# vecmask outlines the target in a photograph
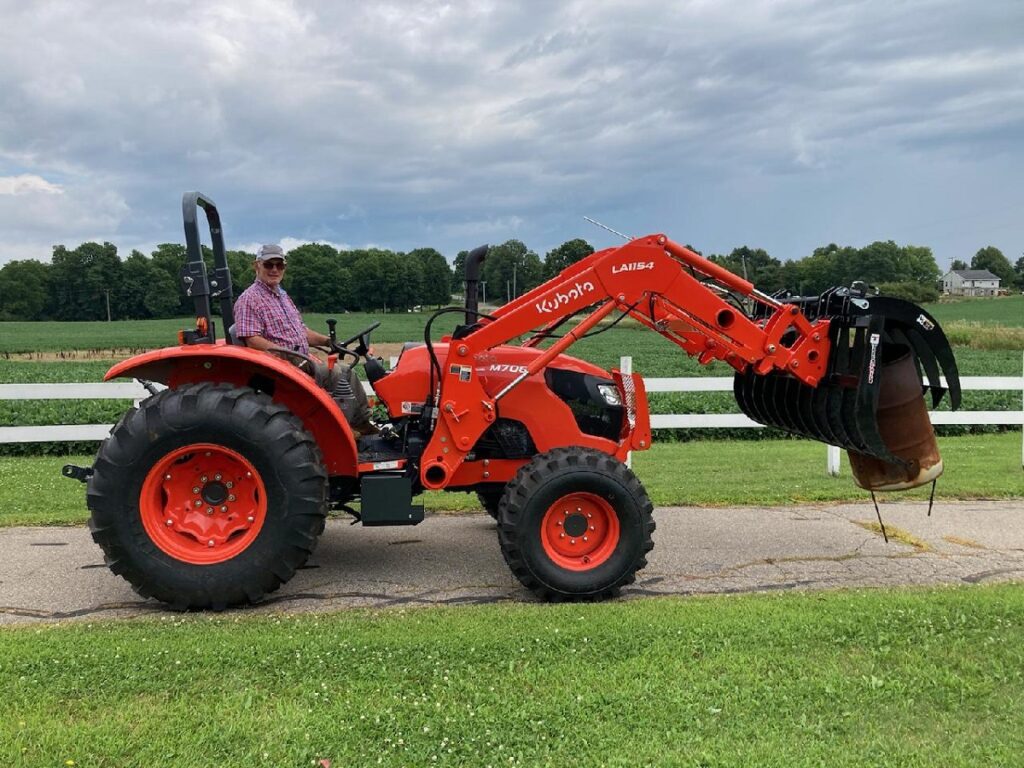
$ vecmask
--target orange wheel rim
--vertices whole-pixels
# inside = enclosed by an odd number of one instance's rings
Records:
[[[598,567],[609,559],[617,547],[620,537],[620,526],[617,514],[608,501],[594,494],[580,492],[565,495],[549,507],[541,523],[541,540],[545,552],[556,565],[572,571],[586,571]]]
[[[142,523],[151,540],[164,553],[180,561],[200,565],[214,564],[229,560],[247,549],[256,539],[266,519],[267,504],[265,489],[260,476],[251,462],[237,452],[216,444],[196,443],[177,449],[167,454],[154,465],[145,478],[140,495],[139,507]]]

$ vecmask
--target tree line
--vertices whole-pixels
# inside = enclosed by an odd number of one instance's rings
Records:
[[[135,249],[122,261],[114,244],[86,242],[72,249],[57,244],[49,263],[32,260],[11,261],[0,270],[0,320],[86,320],[163,318],[191,314],[193,306],[180,289],[179,273],[187,258],[182,244],[161,244],[148,256]],[[454,294],[462,294],[466,250],[456,255],[453,267],[436,248],[419,248],[405,253],[379,249],[338,250],[327,244],[305,244],[290,251],[283,284],[301,310],[317,312],[359,311],[382,312],[446,305]],[[709,259],[744,277],[767,294],[786,289],[801,295],[814,295],[830,287],[862,280],[887,293],[920,302],[936,300],[941,274],[930,248],[879,241],[860,248],[830,244],[799,260],[782,262],[760,248],[739,247],[726,254],[708,254]],[[543,259],[519,240],[510,240],[491,248],[481,270],[481,300],[500,305],[536,286],[595,251],[587,241],[575,238],[547,252]],[[997,247],[980,248],[969,267],[989,270],[1001,278],[1003,287],[1024,289],[1024,256],[1013,267]],[[235,249],[226,253],[236,296],[254,280],[253,254]],[[204,258],[212,271],[212,252],[204,246]],[[967,268],[966,262],[957,261],[952,268]]]

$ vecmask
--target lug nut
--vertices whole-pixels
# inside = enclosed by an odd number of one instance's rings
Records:
[[[588,538],[585,534],[583,537],[583,541],[586,542],[588,541]]]
[[[194,503],[196,507],[200,507],[202,505],[202,501],[197,499]]]
[[[208,480],[207,475],[206,477],[205,475],[201,477],[200,480],[202,483],[206,483]]]
[[[252,476],[252,473],[248,471],[246,473],[246,477],[249,478],[253,477]]]
[[[206,512],[208,515],[212,515],[214,512],[213,507],[208,507],[206,511]]]
[[[166,480],[171,480],[171,476],[169,473],[164,475]]]
[[[214,478],[216,481],[220,481],[222,479],[222,475],[218,473],[219,474],[215,474]]]
[[[231,502],[235,501],[236,499],[237,498],[233,495],[229,495],[228,497],[228,501]]]
[[[200,492],[200,488],[197,486],[198,487],[193,487],[192,491],[194,494],[198,494]]]
[[[211,540],[208,540],[208,547],[212,548],[213,547],[215,546],[215,543],[213,539],[209,539]]]
[[[588,528],[592,531],[594,531],[596,530],[595,526],[592,525]]]
[[[571,539],[570,542],[571,545],[575,545],[576,541],[575,539]]]
[[[168,526],[172,526],[173,524],[173,520],[171,519],[167,519],[165,523]]]
[[[563,533],[561,533],[560,536],[560,538],[565,538],[565,534]]]
[[[222,512],[226,512],[228,508],[227,507],[222,505],[220,508],[221,513]]]
[[[556,525],[560,527],[561,526],[563,525],[562,521],[556,521]]]
[[[251,516],[251,515],[247,517],[247,521],[252,524],[255,520],[254,516]]]
[[[225,484],[228,489],[234,488],[233,487],[233,482],[229,481]]]

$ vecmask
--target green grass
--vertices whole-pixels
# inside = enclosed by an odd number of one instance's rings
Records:
[[[0,631],[0,762],[8,766],[235,766],[399,765],[704,766],[1005,766],[1019,764],[1024,738],[1024,587],[1008,585],[952,589],[672,598],[589,605],[510,605],[291,616],[195,616],[86,624],[39,625]]]
[[[1012,295],[1003,297],[985,298],[972,298],[952,299],[933,304],[923,305],[941,324],[958,321],[964,321],[1013,327],[1024,327],[1024,295]]]
[[[648,451],[633,454],[633,466],[656,505],[730,506],[735,505],[782,505],[804,502],[833,502],[866,499],[866,493],[853,485],[845,455],[841,477],[833,478],[826,474],[826,448],[821,444],[803,440],[724,441],[656,444]],[[83,486],[59,475],[62,464],[91,465],[93,456],[80,456],[0,456],[0,526],[82,524],[87,518]],[[937,486],[937,499],[1024,497],[1024,476],[1020,468],[1021,433],[1006,433],[940,438],[940,447],[947,469]],[[435,511],[480,511],[475,494],[430,492],[422,497],[428,509]],[[927,489],[919,489],[898,498],[927,498]]]

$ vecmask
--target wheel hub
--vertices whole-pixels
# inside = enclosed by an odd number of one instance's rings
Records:
[[[582,513],[573,513],[564,519],[563,527],[566,534],[575,537],[581,537],[588,531],[587,519]]]
[[[584,571],[598,567],[609,559],[618,545],[620,534],[620,526],[617,512],[606,499],[591,493],[579,492],[565,495],[550,506],[541,522],[541,539],[544,550],[554,563],[569,570]]]
[[[199,565],[219,563],[237,556],[255,541],[266,518],[267,507],[265,490],[258,472],[244,456],[226,447],[213,444],[193,444],[172,451],[156,462],[147,475],[140,494],[139,507],[143,525],[155,545],[165,553],[181,561]]]
[[[203,486],[201,492],[201,496],[204,501],[209,504],[218,505],[222,504],[229,496],[227,487],[222,483],[218,481],[212,481]]]

